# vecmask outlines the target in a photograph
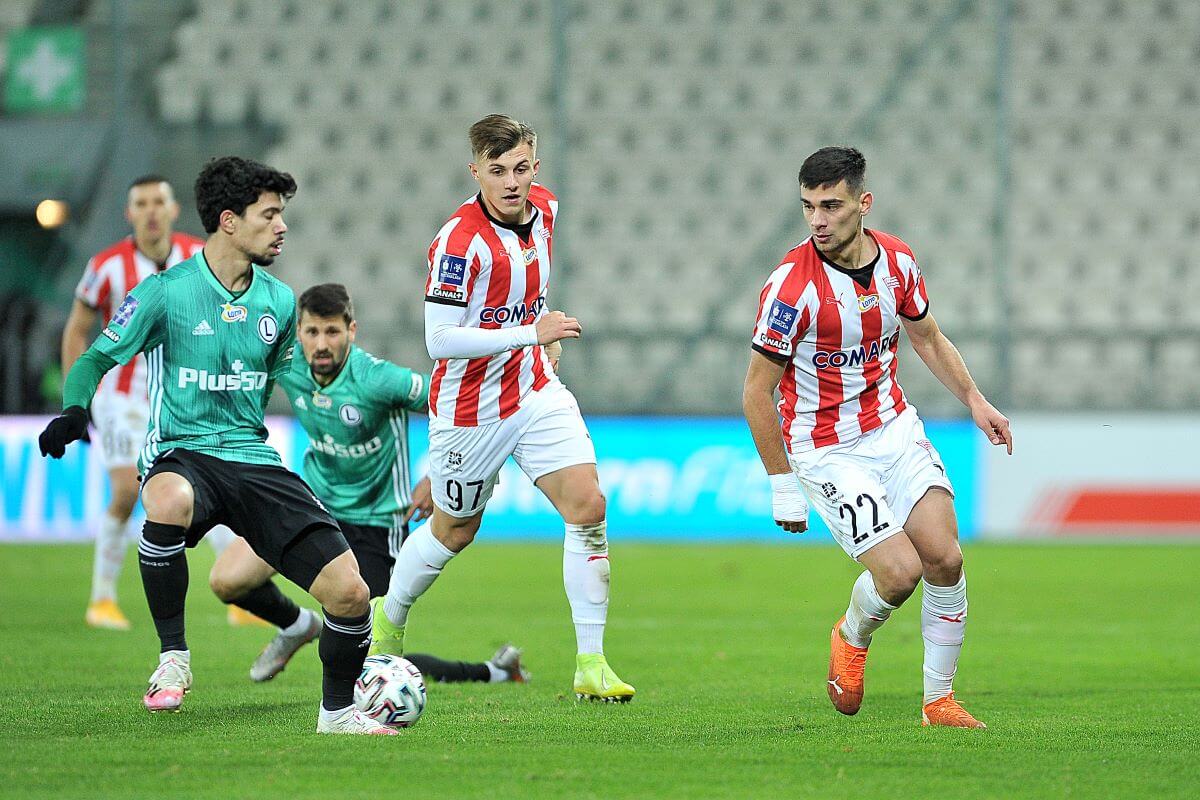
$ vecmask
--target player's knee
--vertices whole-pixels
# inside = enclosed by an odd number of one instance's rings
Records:
[[[245,589],[232,575],[220,569],[218,564],[210,571],[209,584],[211,591],[221,600],[226,603],[232,602],[243,594]]]
[[[945,586],[955,584],[958,580],[962,573],[963,561],[961,549],[956,545],[938,553],[927,561],[923,566],[924,576],[937,585]]]
[[[172,473],[166,473],[151,479],[142,494],[142,500],[148,518],[163,523],[186,526],[190,523],[194,500],[194,495],[191,485],[183,478]],[[164,480],[168,475],[172,480]]]
[[[369,606],[370,593],[366,583],[358,573],[354,572],[338,582],[329,596],[325,598],[322,604],[327,611],[337,616],[354,617],[367,613]]]
[[[565,521],[581,525],[593,525],[603,522],[606,518],[606,498],[597,485],[594,490],[579,497],[571,512],[571,516]]]
[[[892,605],[898,605],[911,596],[922,576],[922,569],[919,559],[900,559],[879,567],[871,572],[881,597]]]

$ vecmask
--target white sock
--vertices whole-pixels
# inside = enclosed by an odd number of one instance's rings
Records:
[[[608,608],[610,581],[610,568],[606,535],[606,521],[590,525],[565,524],[563,567],[564,585],[571,609],[577,637],[577,650],[578,654],[603,653],[603,638]]]
[[[301,608],[298,617],[290,626],[280,629],[280,633],[285,636],[294,637],[298,636],[308,631],[311,624],[311,620],[315,617],[315,613],[309,609],[305,608]]]
[[[96,536],[94,558],[91,601],[95,602],[102,599],[116,599],[116,582],[120,574],[128,543],[125,533],[127,522],[105,513]]]
[[[433,536],[431,522],[427,521],[411,534],[401,548],[391,574],[388,591],[384,601],[384,614],[393,625],[402,626],[406,624],[408,614],[413,602],[431,586],[446,565],[455,555]]]
[[[489,683],[505,682],[511,679],[508,672],[497,667],[491,660],[484,662],[489,672]]]
[[[218,525],[208,531],[204,538],[209,544],[218,556],[231,544],[236,535],[231,529],[223,525]]]
[[[923,581],[921,628],[924,645],[924,705],[950,694],[964,638],[967,607],[965,572],[955,585],[946,587],[936,586]]]
[[[864,571],[857,579],[852,589],[851,597],[842,628],[843,636],[848,643],[856,647],[864,648],[869,647],[874,632],[883,625],[897,607],[889,604],[880,597],[870,571]]]

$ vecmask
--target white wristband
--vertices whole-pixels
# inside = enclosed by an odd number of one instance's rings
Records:
[[[775,520],[779,522],[806,522],[809,510],[807,501],[796,475],[789,473],[769,475],[772,491],[772,511]]]

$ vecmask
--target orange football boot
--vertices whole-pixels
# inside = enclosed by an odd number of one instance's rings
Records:
[[[272,627],[269,623],[250,612],[231,604],[227,606],[227,624],[231,626],[247,626]]]
[[[864,693],[864,675],[867,652],[867,648],[858,648],[845,641],[840,630],[845,619],[843,615],[834,625],[831,634],[831,650],[827,683],[827,690],[831,701],[836,709],[843,714],[852,715],[856,714],[861,706]]]
[[[975,718],[956,701],[952,693],[946,696],[933,701],[923,706],[922,719],[922,726],[942,726],[964,728],[986,729],[986,725]]]
[[[130,630],[130,624],[117,604],[113,599],[106,598],[90,603],[86,611],[85,620],[89,627],[114,630]]]

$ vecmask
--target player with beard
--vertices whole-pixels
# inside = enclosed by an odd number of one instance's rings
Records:
[[[150,430],[138,462],[143,478],[141,497],[147,516],[138,548],[145,595],[160,639],[160,655],[143,700],[148,711],[178,711],[193,682],[184,622],[188,577],[185,546],[194,546],[216,523],[228,524],[271,566],[320,601],[325,612],[319,652],[323,666],[322,699],[317,725],[318,733],[395,734],[353,707],[353,689],[369,645],[371,624],[368,589],[338,525],[299,477],[283,467],[279,454],[268,445],[263,413],[274,382],[292,368],[296,301],[292,290],[265,270],[281,252],[285,236],[284,206],[297,190],[292,176],[248,159],[225,157],[208,162],[196,180],[196,204],[208,238],[202,250],[170,270],[146,278],[125,298],[93,345],[75,362],[64,385],[64,410],[38,438],[42,454],[57,458],[86,430],[89,405],[104,373],[144,352],[149,368]]]
[[[408,533],[410,523],[425,518],[433,510],[429,478],[410,489],[407,413],[427,410],[429,377],[375,357],[354,345],[357,329],[352,301],[342,284],[324,284],[308,288],[299,299],[298,337],[305,358],[294,358],[294,368],[278,379],[311,443],[304,457],[303,475],[335,518],[355,555],[372,597],[385,596],[396,557]],[[320,619],[276,590],[270,579],[275,570],[240,539],[219,558],[210,575],[210,587],[224,602],[243,606],[278,626],[279,632],[250,668],[251,680],[266,681],[281,672],[296,651],[321,633]],[[443,682],[480,682],[525,681],[518,649],[506,644],[487,662],[448,661],[426,654],[407,654],[426,678]]]

